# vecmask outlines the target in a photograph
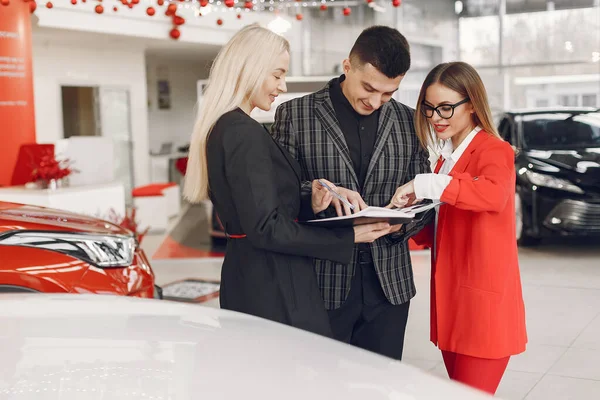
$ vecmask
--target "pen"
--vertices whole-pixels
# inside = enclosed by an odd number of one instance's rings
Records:
[[[319,179],[318,182],[337,198],[346,205],[352,210],[356,209],[355,208],[354,206],[336,192],[328,185],[321,179]]]

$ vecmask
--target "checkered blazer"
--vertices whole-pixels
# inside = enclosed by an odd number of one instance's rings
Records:
[[[303,181],[324,178],[340,186],[359,191],[359,184],[344,135],[337,120],[329,92],[332,81],[323,89],[315,93],[283,103],[277,109],[272,131],[274,138],[300,162]],[[397,187],[412,180],[416,174],[431,172],[427,153],[419,144],[413,124],[414,110],[392,99],[382,106],[379,119],[377,137],[361,194],[367,205],[384,206],[389,203]],[[370,245],[376,271],[385,294],[390,303],[397,305],[409,301],[416,293],[407,240],[433,218],[431,212],[425,219],[406,226],[405,233],[398,233],[381,238]],[[318,281],[327,309],[335,309],[341,306],[348,296],[357,258],[357,246],[350,265],[345,265],[325,260],[315,260]]]

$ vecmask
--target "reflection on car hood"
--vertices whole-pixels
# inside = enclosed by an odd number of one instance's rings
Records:
[[[600,188],[600,148],[587,148],[589,149],[569,150],[530,150],[525,152],[526,156],[543,163],[540,169],[544,172],[555,172],[566,177],[577,184],[593,188]],[[546,166],[546,171],[543,170]]]
[[[131,232],[116,225],[95,218],[63,211],[34,206],[17,204],[13,203],[0,202],[0,233],[8,231],[21,230],[32,230],[81,232],[99,234],[115,234],[130,235]]]
[[[227,311],[194,305],[155,300],[107,296],[69,295],[6,295],[0,298],[0,322],[3,333],[0,382],[0,399],[14,393],[27,393],[23,398],[40,400],[59,399],[178,399],[228,399],[259,398],[264,400],[299,399],[344,399],[348,400],[431,399],[483,400],[489,397],[453,382],[433,376],[395,361],[336,341],[261,319]]]

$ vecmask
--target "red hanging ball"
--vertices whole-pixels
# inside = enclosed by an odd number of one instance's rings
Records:
[[[328,8],[326,4],[322,4],[320,7],[321,12],[322,11],[326,11]]]
[[[223,25],[223,20],[221,19],[218,19],[216,22],[218,23],[216,24],[220,26]]]
[[[129,3],[127,4],[128,8],[133,9],[134,5],[133,3]]]
[[[137,4],[135,5],[139,4],[140,0],[133,0],[131,1],[133,4]]]
[[[246,1],[244,5],[245,8],[248,9],[252,9],[254,6],[252,2],[250,1]]]
[[[241,14],[237,14],[237,19],[242,19],[242,15]]]
[[[200,0],[200,5],[201,7],[205,7],[209,4],[209,0]]]
[[[154,16],[156,12],[156,10],[152,7],[148,7],[146,11],[147,15],[150,16]]]
[[[375,0],[366,0],[367,3],[371,3]]]
[[[347,7],[346,6],[343,10],[343,15],[345,16],[349,16],[351,13],[351,9]]]
[[[230,8],[234,7],[235,3],[235,0],[225,0],[224,4],[228,7]]]
[[[30,13],[34,13],[37,8],[37,4],[35,0],[33,0],[29,2],[29,5]]]
[[[173,39],[178,40],[181,35],[181,33],[178,28],[173,28],[170,32],[170,37]]]
[[[118,10],[118,9],[115,5],[113,8],[114,13],[115,12],[119,11]]]
[[[301,21],[302,21],[303,17],[303,15],[301,14],[296,14],[296,20]]]
[[[175,15],[173,18],[173,23],[176,25],[180,26],[185,24],[185,19],[183,17],[177,16]]]
[[[104,11],[104,7],[101,5],[97,5],[95,8],[95,12],[98,14],[102,14]]]
[[[71,4],[74,5],[76,5],[77,4],[77,0],[71,0]]]
[[[393,2],[392,3],[394,7],[399,7],[401,5],[402,1],[403,0],[393,0]]]
[[[121,0],[122,5],[128,6],[127,5],[129,4],[127,0]]]
[[[175,13],[177,10],[177,5],[173,4],[169,4],[168,8],[167,6],[167,11],[169,11],[173,13]]]
[[[47,1],[46,6],[48,9],[52,9],[53,8],[53,4],[52,2],[48,2]]]
[[[164,4],[164,0],[158,0],[157,3],[159,6],[163,6]]]
[[[10,4],[10,0],[0,0],[0,4],[4,6],[8,6]]]

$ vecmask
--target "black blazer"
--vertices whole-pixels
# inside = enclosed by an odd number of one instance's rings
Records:
[[[328,319],[317,283],[312,258],[327,259],[342,263],[349,263],[353,252],[354,234],[352,228],[330,229],[307,226],[294,221],[299,217],[310,217],[312,213],[309,198],[302,204],[301,195],[300,168],[296,161],[274,141],[265,128],[241,110],[237,109],[223,115],[215,125],[208,139],[207,150],[210,197],[228,235],[245,234],[246,238],[228,240],[221,278],[221,307],[262,317],[318,333],[331,336]]]

